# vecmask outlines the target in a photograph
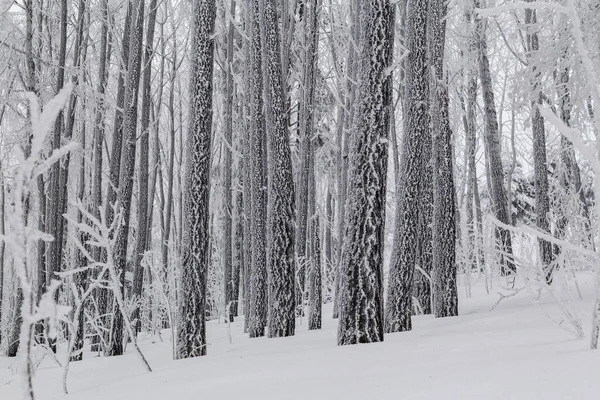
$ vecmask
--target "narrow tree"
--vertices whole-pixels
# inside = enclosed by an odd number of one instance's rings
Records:
[[[531,121],[533,140],[533,154],[535,194],[535,215],[537,228],[543,232],[550,233],[550,222],[548,216],[550,209],[548,170],[546,152],[546,143],[545,122],[543,117],[540,113],[539,107],[543,104],[543,94],[541,90],[541,72],[533,61],[534,54],[539,51],[539,39],[537,31],[537,10],[527,8],[525,12],[527,55],[530,66],[530,82],[533,98],[531,102]],[[551,242],[540,238],[538,240],[540,260],[545,273],[546,281],[549,285],[552,281],[553,265],[553,250]],[[536,0],[526,0],[531,3]]]
[[[145,45],[144,47],[143,64],[141,120],[141,127],[138,188],[137,221],[138,225],[136,245],[134,259],[134,273],[132,285],[133,299],[137,302],[132,318],[135,325],[135,335],[141,329],[140,306],[144,276],[144,270],[141,262],[147,247],[148,236],[149,182],[149,159],[151,91],[151,81],[154,37],[157,11],[157,0],[152,0],[150,3]]]
[[[185,214],[183,231],[181,281],[181,293],[186,294],[180,297],[179,310],[176,358],[185,358],[206,355],[205,305],[206,301],[206,283],[209,259],[208,252],[210,239],[208,235],[209,209],[209,180],[211,152],[212,99],[213,55],[214,44],[213,33],[216,13],[214,0],[200,0],[193,3],[193,21],[192,28],[190,100],[190,124],[188,134],[185,165],[184,209]]]
[[[430,113],[432,132],[433,184],[432,261],[432,278],[434,289],[434,300],[433,309],[435,317],[458,316],[457,269],[455,257],[456,235],[456,219],[453,167],[452,134],[449,117],[448,104],[448,94],[444,64],[444,53],[446,33],[446,27],[447,5],[445,0],[435,0],[429,2],[427,31],[429,52],[431,84],[430,91]]]
[[[387,162],[387,141],[389,126],[389,106],[391,98],[387,80],[391,78],[388,69],[391,65],[393,50],[394,9],[388,0],[361,2],[360,38],[363,50],[358,56],[359,86],[355,104],[356,114],[349,149],[348,192],[342,253],[340,305],[338,344],[343,345],[383,341],[384,324],[383,305],[383,259]]]
[[[402,143],[402,157],[399,171],[395,229],[388,284],[385,328],[386,332],[408,331],[412,329],[411,319],[412,305],[412,286],[415,267],[419,260],[418,255],[419,221],[421,210],[421,184],[429,178],[425,174],[425,148],[428,144],[429,127],[427,118],[428,90],[426,31],[428,2],[424,0],[409,1],[406,17],[406,42],[409,53],[406,59],[406,91],[404,103],[404,137]]]
[[[266,190],[267,182],[265,172],[266,153],[263,143],[266,132],[265,119],[263,111],[263,71],[261,63],[262,51],[260,28],[260,1],[256,0],[250,4],[250,20],[249,77],[248,82],[251,126],[248,150],[250,154],[250,163],[251,172],[250,179],[252,200],[251,221],[251,231],[249,235],[252,242],[251,247],[250,286],[249,290],[250,298],[249,324],[248,328],[250,337],[264,337],[267,320],[268,297],[267,292],[267,266],[266,241],[267,195]]]
[[[127,77],[125,81],[125,91],[123,117],[123,147],[121,157],[121,163],[119,183],[119,190],[117,198],[117,210],[121,212],[122,223],[117,227],[114,260],[116,269],[120,275],[121,294],[124,298],[125,290],[125,275],[127,263],[127,254],[133,187],[136,152],[137,134],[138,96],[141,71],[145,0],[138,0],[132,5],[133,15],[129,54],[129,67]],[[109,351],[109,355],[122,355],[124,351],[123,328],[123,316],[121,312],[115,312],[112,328],[112,341]]]
[[[223,170],[224,175],[223,182],[224,215],[223,220],[223,242],[224,284],[225,304],[231,323],[234,316],[232,312],[234,287],[233,282],[233,262],[232,255],[233,247],[232,224],[232,215],[233,211],[232,202],[233,193],[232,188],[232,154],[233,144],[232,140],[233,126],[233,71],[232,71],[234,59],[234,21],[230,19],[229,24],[226,45],[226,62],[225,66],[226,84],[224,101],[225,105],[224,151]],[[225,12],[230,14],[230,18],[235,18],[235,1],[231,0],[229,9]]]
[[[478,62],[484,106],[484,114],[485,128],[484,141],[486,158],[488,169],[489,183],[493,212],[496,218],[503,224],[510,225],[508,210],[507,198],[504,183],[504,176],[501,155],[500,135],[493,91],[489,60],[487,52],[487,39],[485,31],[486,24],[482,18],[478,16],[475,19],[475,31],[478,53]],[[512,241],[510,231],[498,226],[495,231],[496,238],[500,246],[500,258],[502,274],[516,273],[516,268],[512,259]],[[474,0],[475,9],[480,7],[480,0]]]

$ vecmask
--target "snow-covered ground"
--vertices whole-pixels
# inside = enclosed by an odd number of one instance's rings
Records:
[[[415,317],[412,332],[386,335],[384,343],[341,347],[336,346],[336,321],[332,320],[330,307],[325,307],[324,330],[307,332],[306,321],[297,327],[297,336],[283,339],[249,339],[243,333],[242,318],[231,325],[232,344],[229,343],[227,324],[211,321],[208,326],[210,344],[207,357],[175,361],[171,360],[171,348],[165,334],[163,343],[155,337],[142,337],[141,346],[155,372],[147,373],[131,347],[124,357],[102,358],[86,353],[84,362],[71,363],[68,397],[62,394],[61,382],[62,368],[46,358],[41,364],[34,381],[37,399],[107,400],[270,399],[598,399],[600,395],[600,352],[589,351],[589,336],[580,341],[559,326],[560,314],[549,298],[543,296],[540,304],[533,304],[526,290],[513,297],[505,299],[491,312],[490,308],[498,301],[497,289],[488,294],[478,286],[470,299],[461,298],[461,317],[442,319]],[[22,398],[20,380],[11,367],[14,360],[0,357],[0,400],[15,400]],[[584,299],[577,302],[584,320],[584,332],[589,335],[592,288],[591,273],[581,273],[578,278]]]

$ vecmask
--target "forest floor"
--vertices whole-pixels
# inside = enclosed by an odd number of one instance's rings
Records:
[[[35,377],[36,399],[108,400],[269,399],[379,399],[388,398],[423,399],[597,399],[600,392],[600,351],[589,351],[593,282],[591,272],[577,275],[583,298],[573,303],[583,319],[585,339],[577,339],[559,324],[562,318],[557,306],[547,294],[534,303],[527,289],[503,300],[490,312],[499,299],[500,288],[493,289],[488,296],[480,281],[473,290],[473,296],[467,299],[461,286],[460,317],[437,319],[427,316],[414,318],[412,332],[386,335],[384,343],[340,347],[336,346],[337,321],[330,318],[331,306],[325,306],[323,330],[309,332],[305,321],[297,321],[297,336],[281,339],[249,339],[243,332],[243,318],[230,325],[213,321],[208,323],[209,346],[207,357],[173,361],[167,330],[163,334],[163,343],[157,337],[141,336],[141,347],[155,372],[147,373],[130,345],[125,356],[110,358],[97,357],[87,352],[82,362],[72,363],[68,378],[70,395],[62,395],[62,369],[47,356],[41,363]],[[20,379],[15,373],[14,360],[0,357],[0,400],[16,400],[22,398]]]

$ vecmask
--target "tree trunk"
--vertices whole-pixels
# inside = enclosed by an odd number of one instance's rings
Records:
[[[543,95],[540,88],[541,82],[541,73],[536,66],[531,66],[530,71],[530,81],[535,99],[531,101],[533,145],[533,157],[535,185],[535,203],[536,225],[539,230],[546,233],[550,232],[550,222],[547,216],[550,210],[548,174],[546,151],[545,124],[544,119],[540,113],[539,107],[542,103]],[[525,23],[527,27],[526,41],[527,45],[527,56],[532,65],[533,52],[539,52],[539,40],[537,32],[537,17],[535,9],[525,9]],[[540,260],[545,274],[547,284],[552,284],[553,264],[553,250],[551,242],[538,238]],[[536,0],[527,0],[531,2]]]
[[[283,337],[293,335],[295,331],[294,270],[295,264],[294,260],[295,206],[291,153],[289,142],[286,85],[283,77],[280,47],[280,37],[275,0],[260,0],[261,30],[264,40],[263,59],[266,83],[265,90],[267,105],[268,133],[267,137],[268,186],[268,211],[267,215],[268,235],[268,277],[269,299],[268,307],[269,337]]]
[[[250,12],[251,16],[249,60],[249,96],[251,129],[249,146],[251,175],[250,177],[252,202],[251,221],[251,238],[252,242],[250,276],[250,309],[249,334],[251,338],[264,336],[267,322],[267,310],[268,306],[267,283],[266,226],[267,213],[266,194],[267,180],[265,174],[266,155],[264,151],[263,138],[266,134],[265,117],[263,113],[263,70],[261,64],[260,6],[260,1],[254,1],[251,5]]]
[[[121,294],[125,299],[125,279],[127,268],[127,253],[130,221],[131,205],[133,190],[137,135],[138,96],[141,66],[145,0],[137,0],[133,6],[135,20],[130,39],[129,67],[126,82],[123,123],[123,147],[121,157],[121,163],[119,183],[119,192],[117,198],[117,211],[121,212],[122,223],[117,227],[115,246],[114,261],[116,270],[120,275],[120,286]],[[112,342],[109,355],[122,355],[124,351],[124,332],[123,328],[124,318],[122,314],[125,310],[115,313],[112,329]]]
[[[60,186],[60,163],[56,163],[51,167],[47,219],[46,226],[47,232],[53,236],[55,240],[49,244],[47,265],[49,272],[47,276],[47,284],[51,278],[60,280],[60,278],[56,273],[60,271],[62,243],[59,232],[61,225],[60,221],[61,217]],[[67,38],[67,19],[68,7],[67,0],[61,0],[60,7],[60,38],[55,90],[56,94],[64,87],[65,75],[65,69]],[[54,130],[52,138],[52,149],[55,150],[61,147],[61,144],[64,121],[64,113],[60,110],[54,125]],[[56,352],[56,344],[53,342],[49,343],[52,351]],[[57,290],[55,300],[58,301],[58,292]]]
[[[428,96],[426,38],[427,16],[428,1],[416,0],[408,3],[406,26],[408,55],[406,59],[406,92],[404,104],[404,137],[402,143],[402,155],[398,185],[395,231],[388,283],[386,310],[386,332],[408,331],[412,329],[411,319],[412,305],[412,288],[415,265],[420,260],[418,255],[420,235],[419,231],[421,215],[422,183],[430,178],[425,175],[427,161],[425,148],[429,143],[429,129],[427,115]]]
[[[107,66],[110,59],[110,52],[109,48],[110,36],[108,30],[108,0],[102,0],[102,23],[100,43],[100,55],[98,75],[97,98],[93,138],[94,142],[94,157],[92,199],[92,213],[99,221],[101,216],[102,196],[103,162],[103,151],[105,123],[106,104],[105,95],[108,78]],[[91,340],[92,344],[91,351],[96,352],[100,350],[100,333],[98,332]],[[102,300],[106,299],[106,289],[96,289],[94,294],[98,302],[102,304]],[[101,256],[100,247],[93,248],[92,255],[96,261],[101,261]]]
[[[214,52],[214,41],[212,37],[215,24],[215,0],[200,0],[193,3],[192,41],[191,52],[190,118],[185,169],[184,208],[186,216],[183,229],[181,281],[181,293],[184,293],[179,302],[176,359],[206,355],[206,330],[205,323],[206,287],[208,267],[210,261],[208,257],[210,239],[208,235],[209,227],[209,205],[211,149],[212,103],[212,87]]]
[[[338,332],[338,344],[343,345],[383,341],[384,324],[383,303],[383,260],[387,163],[387,139],[389,131],[389,114],[391,99],[389,67],[392,63],[395,14],[394,9],[388,0],[377,0],[369,2],[361,2],[360,14],[361,20],[360,38],[363,51],[358,55],[359,86],[355,104],[356,112],[349,154],[348,189],[342,257],[339,327]]]
[[[337,229],[338,243],[336,266],[336,285],[334,297],[333,318],[339,318],[341,286],[342,281],[341,272],[343,244],[343,239],[345,232],[345,223],[347,195],[348,175],[348,165],[350,136],[349,133],[350,129],[353,125],[355,107],[353,106],[355,101],[357,88],[356,81],[358,71],[357,61],[361,46],[360,39],[361,26],[360,11],[360,2],[357,0],[350,1],[351,19],[351,35],[353,40],[350,42],[347,57],[347,72],[344,80],[346,96],[345,101],[345,106],[340,108],[343,115],[343,119],[338,113],[338,144],[340,148],[338,171],[338,207],[337,212],[338,218]]]
[[[429,3],[427,31],[432,82],[430,89],[430,114],[432,130],[433,186],[432,259],[432,273],[431,278],[433,282],[434,298],[433,310],[435,317],[458,316],[457,268],[455,256],[456,244],[456,217],[453,166],[452,133],[449,120],[447,79],[444,67],[444,50],[445,46],[447,6],[445,0],[436,0]]]
[[[478,51],[479,72],[484,103],[485,131],[484,140],[489,177],[489,184],[493,211],[497,220],[506,225],[510,224],[507,200],[504,184],[504,177],[501,156],[500,136],[494,98],[489,61],[487,53],[487,42],[484,21],[479,17],[475,17],[475,29]],[[512,252],[512,241],[510,231],[497,226],[495,233],[499,245],[501,269],[503,276],[517,272],[513,261]],[[475,7],[480,8],[479,0],[474,0]]]
[[[138,225],[136,247],[134,258],[134,273],[132,285],[133,301],[138,303],[134,307],[132,319],[135,324],[134,334],[141,330],[140,308],[144,276],[142,260],[147,247],[148,233],[148,217],[149,199],[148,195],[149,183],[149,151],[151,92],[151,81],[154,37],[157,9],[157,0],[152,0],[150,4],[143,62],[144,69],[142,87],[140,154],[138,180],[138,190],[137,221]]]
[[[309,270],[307,275],[308,287],[308,330],[314,330],[321,329],[322,319],[322,279],[321,256],[321,251],[319,235],[320,229],[319,217],[315,214],[310,220],[310,229],[311,235],[310,242],[310,261]]]
[[[234,89],[233,85],[234,41],[234,21],[230,21],[228,29],[226,62],[225,67],[226,81],[225,96],[224,100],[225,104],[224,152],[223,167],[224,176],[223,181],[223,199],[224,203],[223,232],[223,242],[224,284],[225,306],[228,310],[230,321],[233,322],[234,313],[232,313],[234,288],[233,281],[233,267],[232,252],[233,248],[232,223],[232,214],[233,212],[232,201],[233,194],[232,189],[232,153],[233,143],[232,139],[233,135],[233,93]],[[236,5],[235,0],[231,0],[229,11],[231,15],[231,18],[235,18],[235,9]]]
[[[114,220],[121,165],[121,159],[123,139],[123,112],[125,101],[125,79],[129,66],[129,57],[131,22],[133,12],[131,2],[128,2],[127,11],[121,44],[122,50],[120,64],[121,68],[118,76],[116,106],[115,110],[109,171],[109,181],[107,187],[106,200],[104,205],[105,209],[106,226],[112,227]],[[111,319],[108,315],[112,296],[109,290],[100,289],[98,301],[99,314],[102,316],[101,321],[104,328],[110,329],[110,323]],[[109,334],[104,332],[105,340],[102,342],[109,346]],[[106,261],[106,253],[103,251],[100,255],[101,261]],[[109,353],[110,348],[104,348],[105,355]],[[112,231],[110,235],[115,235]]]

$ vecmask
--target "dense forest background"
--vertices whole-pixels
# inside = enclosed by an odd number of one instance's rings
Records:
[[[411,315],[457,316],[459,291],[469,298],[473,284],[483,281],[488,292],[499,286],[515,293],[526,288],[533,297],[547,291],[561,305],[566,328],[583,337],[581,318],[571,309],[573,271],[598,269],[598,149],[600,90],[600,4],[597,0],[507,1],[457,0],[193,0],[1,0],[0,9],[0,232],[0,349],[8,355],[27,354],[34,345],[52,354],[65,345],[71,362],[82,359],[85,337],[94,353],[122,355],[129,343],[137,349],[136,335],[172,330],[174,358],[184,358],[207,354],[205,320],[233,321],[242,314],[249,337],[293,335],[298,322],[320,330],[323,304],[332,303],[339,345],[383,341],[385,333],[411,330]],[[595,308],[592,347],[596,347],[599,328]]]

